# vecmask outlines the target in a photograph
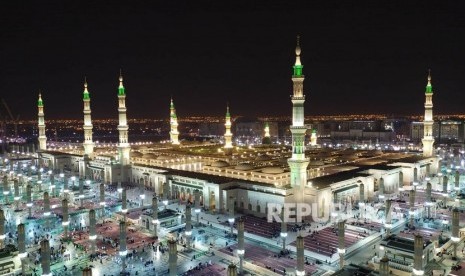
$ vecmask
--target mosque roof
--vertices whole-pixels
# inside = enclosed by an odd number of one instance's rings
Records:
[[[266,167],[261,170],[262,173],[273,174],[277,174],[284,173],[284,169],[280,167],[274,166],[276,167]]]
[[[144,155],[140,152],[138,151],[134,151],[130,153],[131,157],[141,157]]]
[[[158,159],[156,155],[152,153],[146,153],[145,155],[144,153],[142,157],[145,159]]]
[[[250,164],[244,163],[242,164],[240,164],[234,167],[235,170],[240,170],[244,171],[253,170],[254,168],[254,166]]]
[[[328,187],[332,184],[359,177],[363,177],[371,175],[363,172],[367,168],[356,168],[356,169],[345,171],[340,172],[328,175],[317,177],[309,180],[312,182],[312,186],[318,189],[324,189]]]
[[[413,253],[414,253],[414,240],[411,238],[400,237],[395,235],[391,235],[383,239],[382,244],[384,244],[389,247],[408,252]],[[424,244],[423,243],[423,248],[425,248],[432,242],[428,240],[423,240]]]

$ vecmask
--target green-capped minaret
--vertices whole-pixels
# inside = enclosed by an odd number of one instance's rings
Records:
[[[44,108],[43,100],[42,99],[41,94],[39,91],[38,103],[37,101],[38,107],[38,126],[39,134],[38,138],[39,144],[39,150],[43,151],[46,150],[46,142],[47,140],[45,130]]]
[[[433,99],[432,101],[433,94],[433,90],[431,82],[431,69],[428,73],[427,84],[425,94],[425,113],[423,125],[423,130],[424,136],[422,140],[423,148],[423,156],[428,157],[433,156],[434,152],[434,148],[433,147],[434,143],[433,128],[434,123],[433,112]]]
[[[429,70],[428,79],[428,80],[425,93],[433,93],[433,88],[431,82],[431,70]]]
[[[291,98],[292,106],[292,125],[289,127],[292,135],[292,156],[288,159],[288,163],[290,170],[290,182],[294,196],[287,199],[295,203],[301,203],[305,202],[305,188],[307,185],[307,167],[310,161],[305,156],[305,136],[307,129],[304,123],[304,108],[305,96],[303,92],[303,87],[304,77],[302,73],[302,66],[300,58],[301,51],[299,35],[297,38],[297,44],[295,50],[296,60],[294,66],[294,74],[292,75],[293,89],[293,93]]]
[[[296,61],[294,66],[293,67],[294,71],[293,76],[298,77],[304,76],[303,75],[303,65],[301,64],[300,57],[301,50],[300,47],[300,36],[297,36],[296,56]]]
[[[119,82],[118,95],[121,96],[125,96],[125,89],[123,83],[123,79],[121,71],[120,72]]]
[[[84,100],[90,99],[90,95],[87,88],[87,81],[85,76],[84,84],[83,99]]]
[[[84,83],[83,102],[84,107],[83,111],[84,117],[84,123],[83,127],[84,133],[84,141],[83,145],[85,154],[89,155],[87,156],[92,156],[93,152],[94,146],[92,135],[93,127],[91,120],[90,94],[89,94],[87,81],[85,77]]]
[[[43,101],[41,97],[41,93],[39,93],[38,103],[37,101],[38,108],[39,107],[43,107]]]
[[[123,84],[123,76],[120,70],[119,82],[118,95],[118,109],[119,123],[117,128],[119,133],[119,139],[118,152],[119,160],[121,165],[125,166],[130,164],[130,145],[128,139],[128,132],[129,126],[128,128],[126,113],[127,111],[125,101],[126,96],[125,91]]]

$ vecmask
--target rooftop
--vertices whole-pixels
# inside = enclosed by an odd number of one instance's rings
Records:
[[[391,235],[383,239],[382,244],[391,248],[408,252],[413,254],[414,252],[414,240],[412,239],[401,237],[395,235]],[[432,242],[430,241],[424,240],[424,244],[423,248],[425,248]]]

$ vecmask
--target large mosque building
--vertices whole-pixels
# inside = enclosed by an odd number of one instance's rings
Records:
[[[422,147],[416,152],[397,151],[388,147],[373,147],[357,145],[326,146],[316,135],[315,126],[305,120],[306,89],[301,45],[298,37],[292,74],[290,142],[278,143],[271,138],[269,122],[257,124],[253,131],[265,133],[261,144],[256,138],[253,145],[243,146],[240,134],[233,132],[234,106],[226,105],[223,137],[212,142],[183,141],[173,97],[165,110],[169,123],[169,141],[136,143],[130,140],[126,101],[131,92],[126,90],[121,71],[115,83],[115,99],[118,105],[117,143],[98,143],[93,132],[91,97],[93,84],[84,79],[83,98],[83,141],[80,145],[64,143],[58,147],[46,138],[46,93],[38,94],[38,151],[31,156],[14,149],[0,165],[4,206],[0,211],[0,241],[18,247],[18,255],[6,247],[0,250],[9,254],[0,264],[8,271],[21,268],[25,276],[29,260],[25,233],[56,231],[62,240],[74,241],[63,254],[62,267],[75,267],[74,263],[92,263],[81,270],[119,274],[127,269],[147,275],[182,275],[224,275],[225,269],[221,262],[229,263],[227,275],[334,275],[376,275],[374,269],[381,275],[428,275],[435,270],[434,255],[453,247],[456,255],[460,243],[465,236],[465,228],[460,229],[463,214],[463,150],[458,156],[455,149],[434,148],[433,91],[431,73],[428,74],[425,94]],[[55,239],[43,241],[41,261],[42,275],[50,275],[49,246],[58,246]],[[111,261],[93,263],[91,253],[106,252],[110,251]],[[7,238],[4,225],[18,224],[18,239]],[[300,202],[311,208],[311,213],[301,216]],[[131,260],[132,270],[125,263],[130,252],[138,257]],[[117,246],[108,247],[108,241],[119,242]],[[88,225],[88,236],[79,234]],[[354,258],[359,261],[362,266],[353,265]],[[197,219],[194,229],[192,222],[193,215]],[[218,274],[207,274],[214,269]],[[255,265],[257,260],[265,265]],[[253,126],[244,120],[244,125]],[[209,264],[202,267],[200,262]]]
[[[125,101],[126,93],[121,73],[117,93],[119,121],[118,127],[119,139],[117,146],[97,146],[93,143],[90,98],[87,82],[85,80],[83,97],[84,107],[84,141],[81,149],[71,149],[51,150],[46,148],[44,101],[39,93],[38,107],[39,147],[38,155],[43,165],[57,172],[69,170],[82,177],[101,181],[106,184],[131,183],[143,185],[165,199],[179,199],[183,201],[192,201],[196,191],[201,192],[200,202],[207,209],[225,213],[228,209],[229,200],[234,200],[234,206],[241,212],[265,217],[268,203],[304,202],[317,204],[320,216],[328,215],[326,208],[334,203],[343,202],[355,204],[363,194],[365,200],[380,196],[393,197],[406,186],[437,172],[438,161],[433,148],[434,139],[430,131],[433,124],[431,75],[429,75],[426,90],[423,149],[423,155],[394,152],[383,152],[378,150],[332,149],[317,147],[316,134],[310,145],[306,145],[307,126],[304,121],[304,77],[300,43],[297,39],[296,58],[292,75],[293,89],[291,97],[292,107],[292,147],[265,144],[253,147],[241,147],[233,145],[231,129],[231,117],[228,104],[225,120],[224,144],[190,142],[180,141],[176,111],[172,98],[169,110],[171,143],[154,143],[146,145],[131,144],[129,140]]]

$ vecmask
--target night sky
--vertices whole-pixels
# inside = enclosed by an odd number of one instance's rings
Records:
[[[184,2],[170,1],[46,1],[35,1],[28,5],[21,1],[3,1],[1,5],[0,28],[0,95],[21,118],[35,118],[37,93],[43,91],[46,118],[82,118],[83,76],[88,78],[93,118],[117,118],[117,92],[119,68],[123,70],[127,95],[128,118],[168,118],[170,94],[174,98],[179,118],[191,115],[224,115],[226,102],[230,102],[232,115],[291,115],[291,78],[296,34],[301,34],[302,56],[306,78],[304,83],[306,115],[355,114],[377,113],[384,114],[419,114],[423,112],[424,93],[428,68],[432,68],[435,113],[447,114],[464,113],[465,97],[465,11],[463,1],[392,1],[196,1]]]

